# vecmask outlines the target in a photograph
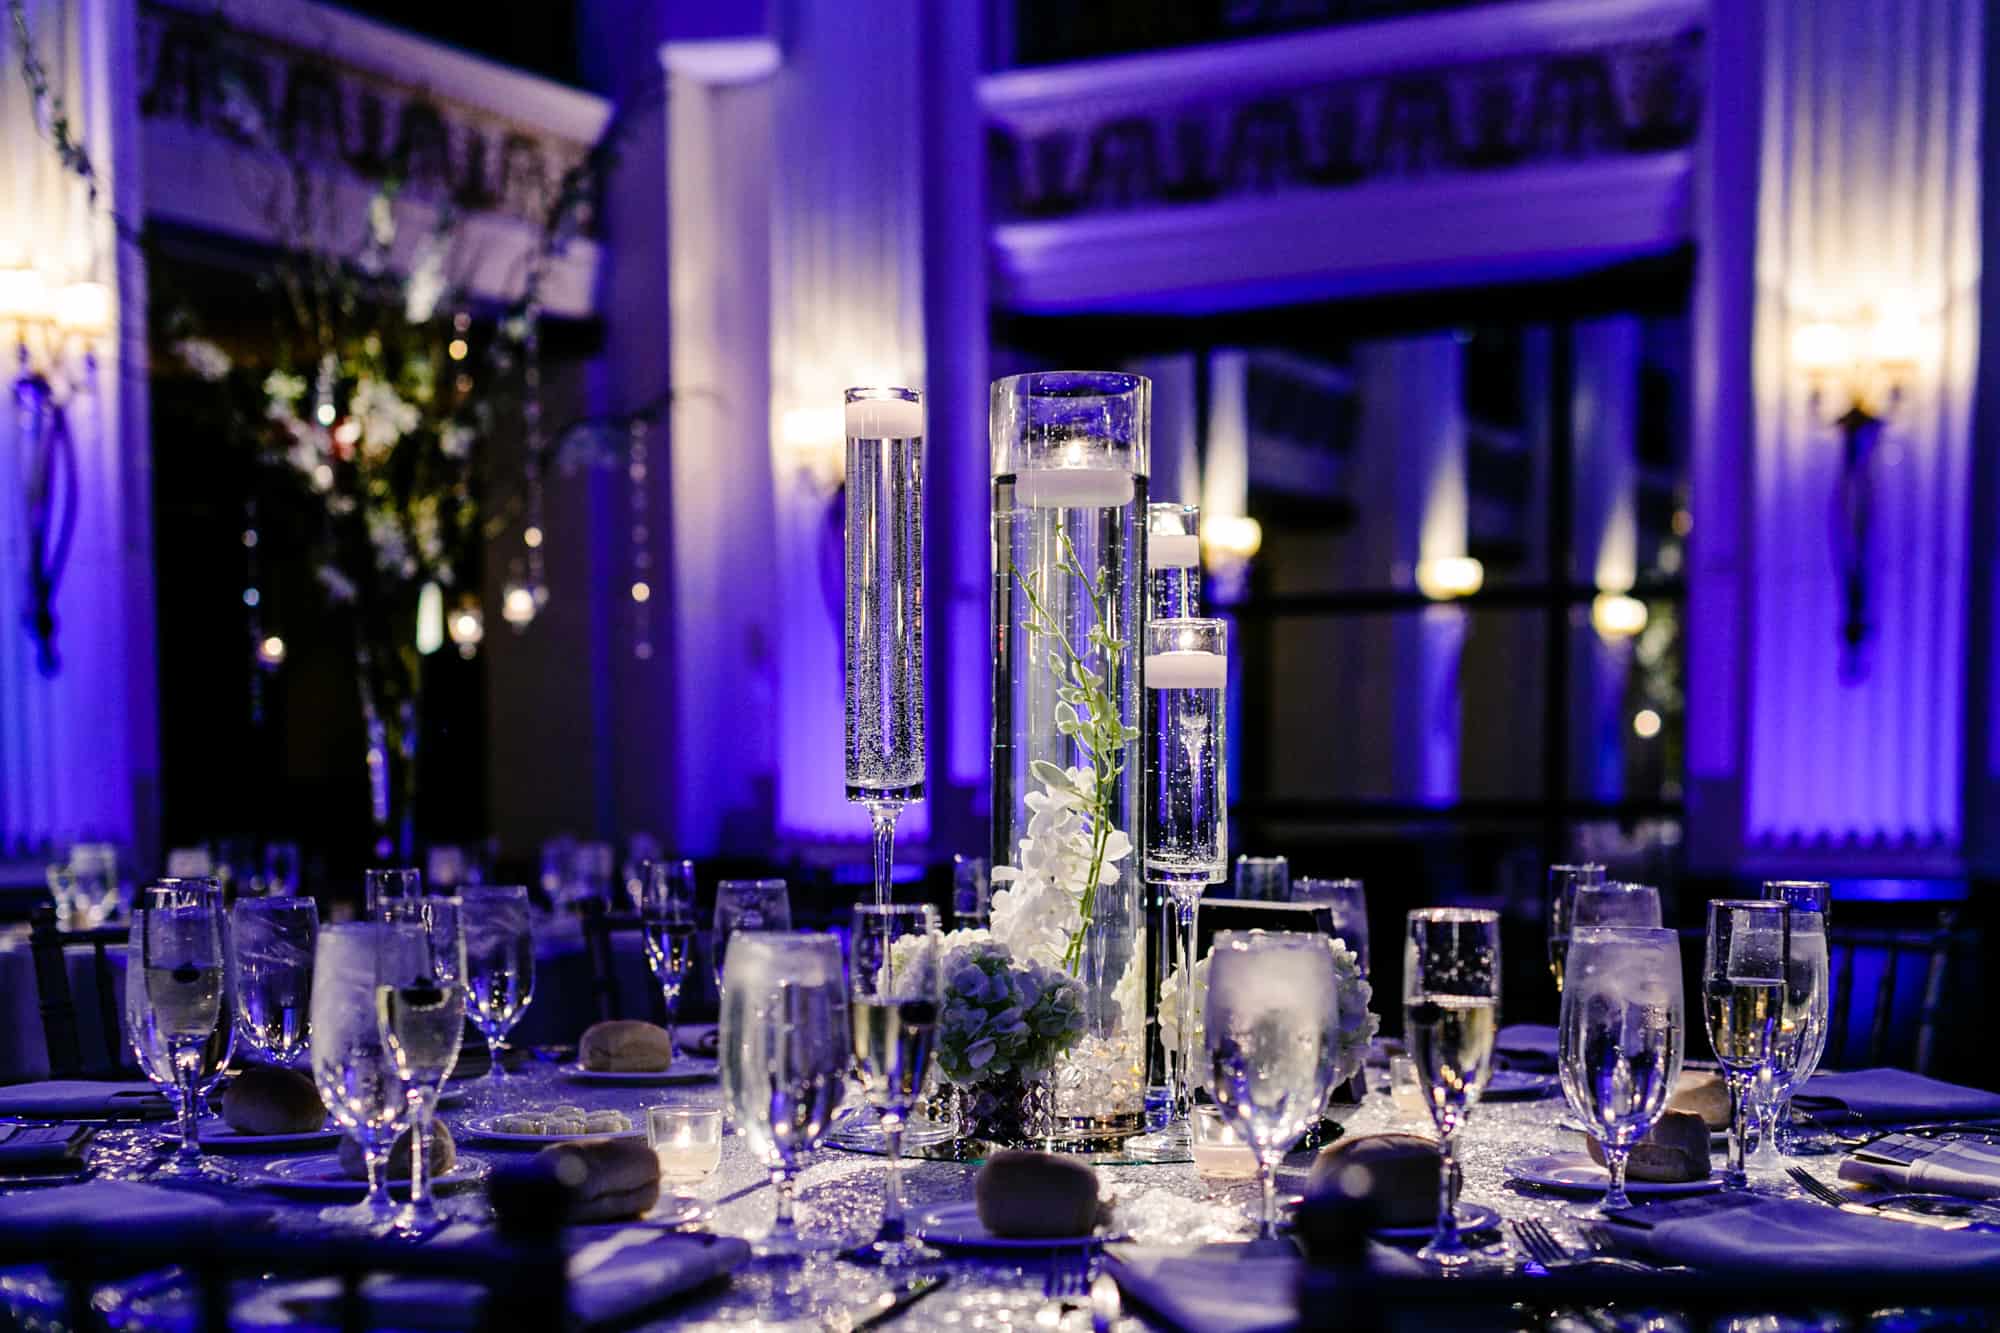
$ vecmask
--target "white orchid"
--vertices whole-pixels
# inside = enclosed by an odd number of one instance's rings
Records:
[[[1019,864],[994,867],[991,915],[994,936],[1017,956],[1061,967],[1071,942],[1083,925],[1082,911],[1093,858],[1094,832],[1090,819],[1097,807],[1093,774],[1089,769],[1041,763],[1034,767],[1044,789],[1027,794],[1026,801],[1031,813],[1026,837],[1020,840]],[[1097,878],[1098,885],[1117,884],[1121,873],[1117,863],[1134,850],[1129,836],[1113,828],[1106,836]]]

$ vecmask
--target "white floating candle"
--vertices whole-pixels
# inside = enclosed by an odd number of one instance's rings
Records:
[[[845,433],[849,439],[897,439],[922,437],[924,427],[923,410],[920,403],[897,398],[851,400],[845,404]]]
[[[1224,688],[1227,672],[1227,659],[1224,654],[1187,650],[1174,650],[1162,653],[1148,654],[1144,662],[1145,682],[1148,689],[1191,688]]]
[[[1200,538],[1194,534],[1174,533],[1150,533],[1148,539],[1148,565],[1154,569],[1189,568],[1198,565],[1200,560]]]
[[[1134,478],[1130,472],[1121,469],[1080,467],[1022,471],[1016,478],[1016,499],[1034,508],[1118,507],[1131,503],[1135,493]]]

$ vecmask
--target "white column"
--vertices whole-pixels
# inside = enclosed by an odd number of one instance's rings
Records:
[[[1599,591],[1626,593],[1636,580],[1638,473],[1636,456],[1641,325],[1637,317],[1619,316],[1580,323],[1575,330],[1573,417],[1576,446],[1574,452],[1574,538],[1579,570],[1588,570]],[[1630,640],[1605,641],[1593,633],[1571,637],[1572,698],[1586,706],[1572,715],[1570,762],[1577,795],[1613,802],[1623,794],[1624,696],[1632,655]]]

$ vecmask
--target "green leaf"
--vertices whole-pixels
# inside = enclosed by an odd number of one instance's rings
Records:
[[[1052,790],[1075,791],[1066,771],[1055,764],[1042,760],[1036,760],[1031,763],[1031,774],[1039,781]]]

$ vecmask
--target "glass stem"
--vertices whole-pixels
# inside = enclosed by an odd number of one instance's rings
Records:
[[[1726,1079],[1730,1097],[1730,1127],[1727,1150],[1727,1162],[1724,1174],[1725,1183],[1731,1187],[1740,1187],[1745,1183],[1744,1154],[1749,1115],[1749,1081],[1746,1076],[1731,1072]]]
[[[372,1143],[363,1152],[368,1185],[365,1203],[378,1218],[393,1211],[393,1203],[389,1196],[386,1183],[387,1152]]]
[[[497,1083],[506,1081],[509,1077],[504,1067],[504,1058],[509,1048],[505,1038],[488,1033],[487,1038],[490,1061],[489,1077]]]
[[[1190,1123],[1194,1085],[1192,1077],[1194,1010],[1195,953],[1197,948],[1196,909],[1193,899],[1177,897],[1182,940],[1181,959],[1182,983],[1178,1000],[1179,1049],[1176,1053],[1173,1087],[1175,1119],[1185,1125]]]
[[[1626,1191],[1626,1178],[1629,1155],[1629,1149],[1606,1143],[1604,1151],[1610,1178],[1609,1187],[1600,1206],[1601,1211],[1631,1207]]]
[[[413,1215],[422,1216],[432,1211],[428,1157],[428,1146],[432,1116],[428,1098],[422,1093],[412,1091],[411,1096],[414,1111],[411,1148],[411,1185],[410,1208]]]
[[[662,983],[663,1005],[665,1017],[665,1026],[669,1039],[670,1049],[675,1049],[678,1003],[681,986],[677,980],[671,983]]]
[[[872,819],[875,901],[876,906],[887,906],[893,897],[891,884],[896,823],[900,812],[900,805],[886,802],[873,802],[868,806]]]
[[[200,1058],[200,1045],[183,1046],[173,1051],[172,1058],[175,1077],[179,1093],[177,1100],[177,1121],[180,1139],[177,1157],[182,1162],[196,1161],[200,1155],[197,1110],[196,1068]]]
[[[1440,1129],[1438,1141],[1440,1167],[1437,1221],[1431,1248],[1440,1252],[1449,1253],[1458,1251],[1461,1246],[1454,1206],[1453,1187],[1456,1169],[1452,1133]]]
[[[878,1238],[884,1242],[901,1243],[905,1234],[905,1211],[901,1162],[903,1119],[899,1114],[889,1113],[881,1116],[880,1121],[884,1136],[887,1160],[884,1206]]]
[[[771,1174],[775,1197],[775,1210],[771,1238],[775,1240],[789,1240],[796,1235],[794,1216],[794,1185],[790,1170],[782,1167],[772,1169]]]
[[[1262,1153],[1257,1153],[1261,1199],[1261,1218],[1259,1232],[1260,1239],[1269,1239],[1277,1236],[1276,1215],[1275,1163],[1267,1161]]]

